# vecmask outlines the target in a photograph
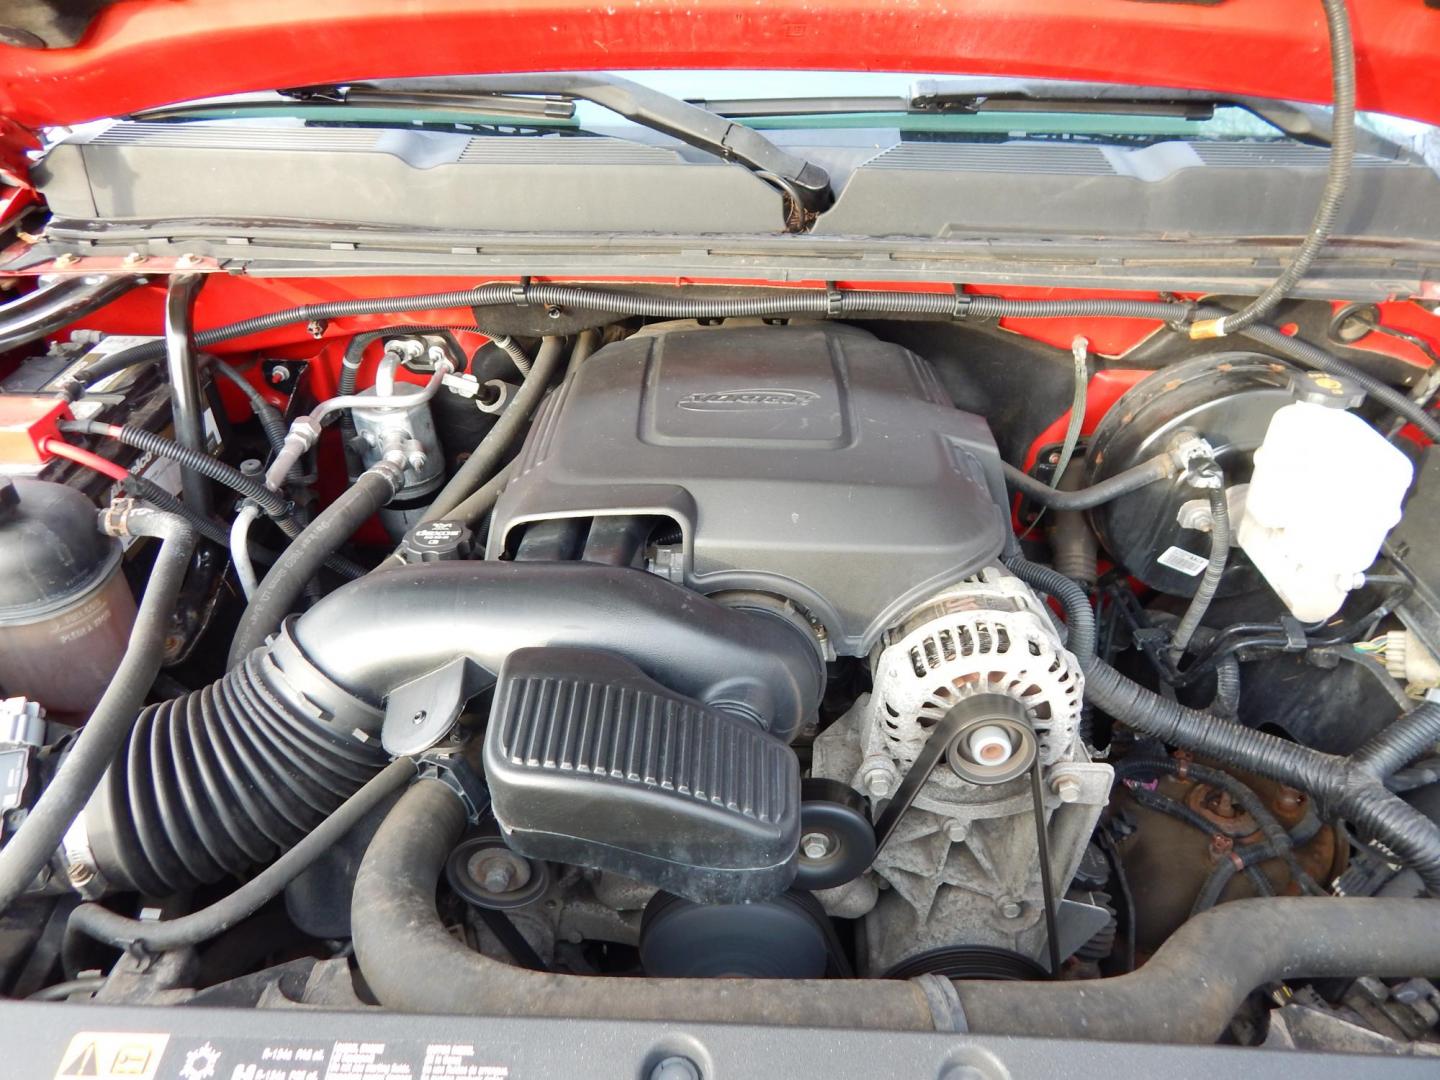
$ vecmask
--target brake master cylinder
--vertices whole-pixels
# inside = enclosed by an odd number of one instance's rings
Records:
[[[1400,518],[1402,501],[1414,475],[1412,463],[1362,418],[1345,410],[1359,398],[1348,384],[1327,375],[1310,375],[1300,389],[1299,400],[1276,411],[1254,457],[1254,470],[1236,540],[1297,619],[1313,623],[1333,615],[1373,562],[1388,531]]]

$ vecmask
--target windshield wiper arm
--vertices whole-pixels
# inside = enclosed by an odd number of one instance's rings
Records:
[[[358,93],[369,96],[373,102],[395,99],[393,95],[430,97],[431,93],[461,99],[476,95],[554,95],[565,99],[589,101],[643,127],[669,135],[691,146],[744,166],[788,195],[805,212],[820,213],[834,201],[828,173],[822,166],[782,149],[759,132],[710,111],[629,80],[601,74],[548,73],[544,74],[494,75],[440,79],[381,80],[344,89],[345,100],[356,101]]]

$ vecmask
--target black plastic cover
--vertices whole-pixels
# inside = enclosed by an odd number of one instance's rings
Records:
[[[984,419],[955,409],[927,364],[909,351],[842,324],[681,329],[639,334],[597,351],[543,408],[517,461],[517,473],[497,503],[487,556],[494,558],[515,545],[522,524],[546,519],[624,515],[669,516],[681,526],[681,558],[671,577],[705,593],[749,589],[786,597],[823,623],[837,654],[861,655],[913,604],[998,558],[1008,527],[999,455]]]
[[[1403,516],[1389,535],[1385,548],[1389,562],[1409,580],[1412,585],[1396,609],[1402,620],[1432,653],[1440,653],[1440,546],[1434,542],[1440,527],[1440,452],[1432,445],[1424,450],[1417,465],[1415,482],[1405,504]]]
[[[772,896],[784,890],[794,878],[799,831],[800,783],[797,757],[787,745],[751,723],[668,691],[623,658],[594,649],[532,648],[512,652],[502,669],[485,739],[484,764],[495,816],[510,847],[524,856],[613,871],[699,902],[737,902]]]
[[[38,620],[71,603],[105,579],[122,557],[119,540],[104,536],[98,528],[95,506],[80,492],[63,484],[34,479],[0,477],[0,623],[23,623]]]

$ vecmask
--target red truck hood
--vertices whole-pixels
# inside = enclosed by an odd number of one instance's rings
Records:
[[[1327,42],[1320,0],[1195,0],[1186,3],[1125,0],[490,0],[121,0],[101,8],[90,23],[79,21],[75,46],[49,49],[0,46],[0,114],[22,129],[67,124],[182,100],[237,92],[353,79],[509,71],[686,68],[861,70],[1041,77],[1189,88],[1315,102],[1330,100]],[[1440,10],[1422,0],[1352,0],[1360,108],[1440,123]],[[7,32],[0,12],[0,38],[27,40],[25,31]],[[62,9],[86,7],[47,0]]]

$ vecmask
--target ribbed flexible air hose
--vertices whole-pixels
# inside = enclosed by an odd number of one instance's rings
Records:
[[[295,845],[389,761],[376,741],[355,734],[372,717],[356,717],[354,710],[322,703],[326,691],[313,682],[319,674],[298,660],[282,639],[279,663],[273,650],[257,651],[213,685],[146,709],[86,812],[85,825],[98,865],[113,884],[159,896],[245,873]]]

